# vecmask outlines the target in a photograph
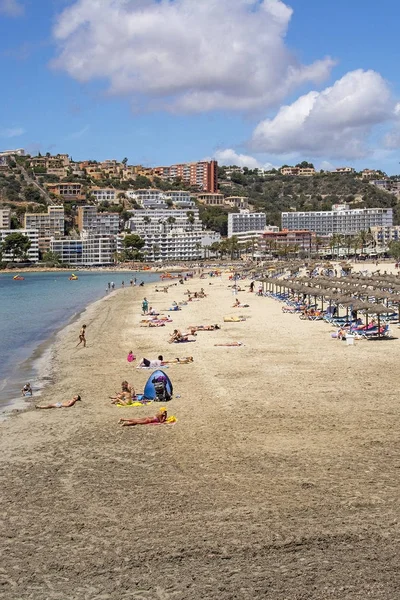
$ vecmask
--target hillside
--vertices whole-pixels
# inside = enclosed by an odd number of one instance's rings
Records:
[[[10,206],[13,210],[13,227],[22,226],[24,213],[46,211],[49,204],[62,202],[65,206],[67,231],[73,228],[76,205],[73,199],[63,199],[53,194],[48,186],[55,183],[68,182],[81,184],[82,190],[79,203],[94,204],[93,189],[104,188],[114,189],[118,198],[116,203],[99,202],[99,211],[109,210],[121,213],[121,217],[127,217],[126,210],[139,208],[135,201],[129,199],[125,192],[129,190],[154,187],[162,190],[175,189],[188,189],[196,200],[197,189],[183,184],[181,180],[163,181],[159,177],[137,173],[148,173],[150,169],[130,167],[116,161],[106,161],[102,163],[87,161],[90,168],[83,168],[81,163],[75,163],[65,155],[40,157],[18,156],[0,164],[0,204]],[[257,170],[241,169],[230,167],[219,167],[218,171],[220,192],[226,196],[238,196],[248,198],[249,206],[255,210],[266,212],[268,224],[281,225],[281,212],[293,210],[309,211],[314,210],[330,210],[333,203],[347,203],[353,208],[390,207],[394,208],[394,223],[400,224],[400,213],[396,196],[377,188],[361,178],[359,174],[319,173],[309,177],[282,175],[276,170],[261,175]],[[197,203],[200,209],[200,217],[206,226],[226,236],[228,215],[238,209],[227,206],[207,206]]]
[[[378,189],[367,181],[361,180],[357,174],[347,174],[325,173],[317,174],[311,177],[303,177],[283,176],[277,172],[266,177],[258,175],[257,170],[253,171],[244,168],[244,173],[234,173],[227,175],[227,168],[222,166],[219,170],[219,181],[221,192],[227,195],[247,196],[251,205],[256,209],[267,213],[267,221],[274,225],[280,225],[280,216],[281,212],[293,210],[302,211],[331,210],[332,204],[347,203],[353,208],[392,207],[394,211],[395,224],[400,224],[400,213],[396,196],[387,192]]]

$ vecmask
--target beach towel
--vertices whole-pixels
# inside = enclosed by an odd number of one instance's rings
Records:
[[[133,401],[132,403],[128,404],[116,404],[116,406],[121,408],[132,407],[139,407],[146,406],[152,403],[153,402],[149,400],[145,400],[143,401]]]
[[[170,416],[162,423],[159,422],[149,423],[151,425],[156,425],[169,424],[173,424],[177,422],[177,418],[174,416]]]
[[[225,321],[223,322],[241,322],[246,321],[246,318],[242,316],[225,316],[223,320]]]

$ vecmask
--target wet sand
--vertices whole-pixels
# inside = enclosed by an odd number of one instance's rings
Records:
[[[127,288],[89,308],[80,320],[87,323],[88,348],[75,348],[80,322],[65,328],[57,345],[55,384],[46,390],[40,402],[58,402],[80,392],[83,400],[71,409],[29,411],[0,425],[1,488],[1,528],[0,597],[8,599],[201,599],[352,600],[369,598],[391,600],[400,597],[399,555],[399,472],[400,464],[398,370],[400,341],[359,342],[353,348],[330,338],[330,328],[322,322],[304,322],[295,315],[282,314],[280,303],[245,292],[237,296],[251,308],[232,309],[233,299],[226,274],[222,280],[197,280],[187,285],[194,290],[204,287],[209,296],[173,314],[174,322],[162,328],[140,328],[140,306],[144,293],[154,307],[166,310],[173,300],[180,301],[187,286],[172,287],[168,294],[156,293],[151,283],[145,290]],[[131,348],[139,358],[194,356],[193,365],[171,365],[167,371],[177,395],[167,407],[178,419],[177,425],[122,428],[116,423],[120,417],[154,415],[157,405],[140,408],[117,408],[108,399],[126,377],[140,391],[150,373],[127,364],[126,355]],[[202,324],[222,324],[221,331],[198,333],[195,343],[169,345],[166,341],[173,329]],[[223,315],[248,314],[245,323],[223,323]],[[242,341],[244,346],[236,348],[214,347],[215,343]]]

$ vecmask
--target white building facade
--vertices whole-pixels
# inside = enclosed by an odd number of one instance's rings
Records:
[[[266,226],[266,213],[252,213],[246,210],[243,210],[238,213],[230,213],[228,216],[228,238],[241,233],[250,232],[260,232],[264,230]]]
[[[49,237],[59,237],[64,235],[65,231],[65,215],[63,206],[49,206],[47,213],[26,213],[24,219],[25,229],[31,230],[32,229],[37,230],[40,238]]]
[[[0,229],[10,229],[11,221],[11,209],[6,207],[1,209],[0,210]]]
[[[39,261],[39,235],[37,230],[33,230],[21,229],[14,230],[0,229],[0,243],[3,243],[7,236],[11,235],[16,233],[21,234],[29,238],[31,245],[26,255],[26,259],[29,260],[30,262],[35,263]],[[3,253],[3,261],[12,261],[12,253]],[[18,258],[18,261],[22,262],[25,260],[23,257],[22,259]]]
[[[319,235],[344,234],[350,235],[369,230],[370,228],[378,226],[389,227],[393,225],[393,210],[389,208],[349,209],[347,205],[336,205],[332,211],[289,212],[282,212],[282,229],[293,230],[307,230],[315,232]]]
[[[128,223],[132,233],[136,233],[146,242],[143,250],[147,261],[178,261],[195,260],[204,257],[208,248],[215,242],[220,242],[220,234],[210,231],[203,231],[198,209],[190,210],[165,210],[160,209],[156,210],[143,210],[131,211],[132,216]]]
[[[50,242],[50,250],[58,255],[62,264],[69,264],[72,266],[96,266],[109,265],[114,263],[114,256],[117,249],[117,236],[113,235],[101,235],[85,232],[77,239],[68,238],[58,239],[52,238]]]

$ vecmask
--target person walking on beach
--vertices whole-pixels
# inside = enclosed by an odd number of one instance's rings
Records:
[[[38,409],[45,409],[70,407],[74,406],[77,401],[81,401],[81,396],[79,395],[75,395],[72,399],[64,402],[59,402],[42,406],[43,405],[36,405],[35,408]]]
[[[142,304],[142,308],[143,314],[147,314],[148,312],[148,301],[146,297],[143,300]]]
[[[82,342],[83,344],[83,346],[86,347],[86,336],[85,338],[86,332],[86,325],[84,324],[81,329],[79,335],[79,341],[76,347],[78,347]]]

